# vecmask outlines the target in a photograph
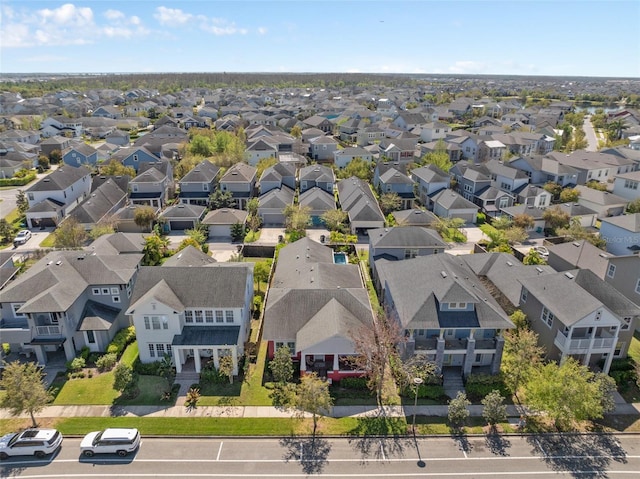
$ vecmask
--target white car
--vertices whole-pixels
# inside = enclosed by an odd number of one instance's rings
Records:
[[[138,430],[134,428],[108,428],[102,431],[95,431],[88,434],[84,437],[80,444],[81,454],[87,457],[91,457],[95,454],[117,454],[121,456],[125,456],[139,447],[140,441],[140,435]]]
[[[32,234],[29,230],[20,230],[16,236],[13,241],[14,246],[16,246],[24,244],[31,238]]]
[[[61,444],[63,439],[62,433],[54,429],[28,429],[18,433],[10,433],[0,438],[0,459],[6,459],[11,456],[15,456],[32,455],[41,458],[56,451]]]

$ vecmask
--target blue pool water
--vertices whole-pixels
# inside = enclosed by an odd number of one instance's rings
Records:
[[[337,264],[347,264],[347,255],[344,253],[334,253],[334,263]]]

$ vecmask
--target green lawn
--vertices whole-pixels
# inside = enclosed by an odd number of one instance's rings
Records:
[[[54,405],[108,405],[113,404],[120,393],[113,389],[114,376],[112,370],[89,378],[72,379],[68,380],[64,379],[60,383],[58,378],[54,383],[53,387],[60,387],[60,390],[53,402]]]

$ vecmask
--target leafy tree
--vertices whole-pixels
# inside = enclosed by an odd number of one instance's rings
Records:
[[[421,160],[424,165],[432,164],[440,169],[445,172],[449,172],[449,171],[453,165],[450,159],[449,155],[447,151],[446,144],[442,139],[439,139],[436,144],[436,149],[432,152],[426,153]]]
[[[177,249],[180,251],[184,249],[189,246],[192,246],[197,249],[200,249],[200,243],[199,243],[192,237],[188,237],[183,240],[180,243]]]
[[[135,209],[134,214],[134,223],[138,226],[148,231],[151,231],[153,227],[153,223],[157,220],[157,216],[156,211],[153,207],[149,206],[140,206]]]
[[[607,191],[607,187],[606,184],[599,182],[595,180],[592,180],[587,182],[585,186],[589,188],[594,189],[600,191]]]
[[[462,229],[465,224],[464,218],[441,218],[439,221],[432,225],[437,232],[442,236],[444,240],[448,242],[452,241],[462,243],[466,241],[466,235]]]
[[[482,414],[484,418],[494,431],[495,427],[498,423],[505,421],[507,416],[507,408],[504,402],[504,398],[498,390],[494,390],[485,396],[481,401],[482,405],[484,406]]]
[[[616,119],[609,122],[606,127],[607,133],[608,138],[612,141],[619,140],[622,136],[622,130],[629,128],[624,119]]]
[[[504,237],[509,245],[511,245],[524,242],[528,237],[528,234],[524,229],[519,227],[513,226],[503,231]]]
[[[310,373],[303,376],[297,390],[296,394],[295,405],[301,415],[305,412],[311,413],[313,422],[313,429],[312,436],[315,437],[317,429],[317,425],[320,415],[324,413],[329,413],[333,403],[329,390],[329,384],[314,373]]]
[[[266,283],[268,282],[271,269],[272,260],[268,259],[270,260],[256,262],[254,265],[254,279],[258,285],[258,292],[260,292],[260,283]]]
[[[100,174],[104,175],[121,176],[128,176],[133,179],[136,175],[135,168],[126,166],[114,159],[107,164],[99,167]]]
[[[199,135],[194,135],[191,139],[189,146],[189,152],[193,155],[198,155],[203,157],[207,157],[211,156],[214,152],[214,146],[209,138],[205,136]]]
[[[569,226],[567,227],[560,228],[555,232],[559,235],[568,237],[573,241],[585,240],[597,247],[604,250],[606,246],[606,240],[592,233],[582,226],[578,218],[573,218]]]
[[[500,216],[493,219],[492,218],[491,225],[492,227],[498,230],[504,230],[513,226],[513,220],[507,216]]]
[[[2,239],[2,243],[6,243],[10,242],[13,236],[13,228],[8,222],[5,218],[0,218],[0,236]]]
[[[337,170],[336,175],[338,179],[346,179],[354,176],[370,183],[373,177],[373,166],[369,161],[365,160],[360,157],[355,157],[343,168]]]
[[[230,230],[232,241],[236,242],[241,240],[244,238],[245,234],[245,225],[242,223],[238,222],[231,225]]]
[[[637,198],[629,203],[627,207],[627,211],[629,214],[640,213],[640,198]]]
[[[598,386],[601,396],[601,401],[602,409],[604,414],[610,413],[615,410],[616,406],[614,394],[617,390],[617,385],[614,379],[609,375],[602,373],[595,373],[594,381]]]
[[[289,134],[295,138],[301,138],[302,134],[302,131],[300,127],[296,125],[292,127]]]
[[[20,215],[24,215],[29,208],[29,204],[28,199],[26,193],[22,190],[18,190],[16,194],[16,204]]]
[[[76,249],[82,247],[87,240],[88,236],[84,228],[78,223],[76,219],[72,217],[68,217],[57,227],[54,233],[54,244],[56,248],[63,248]]]
[[[206,226],[198,222],[193,229],[186,229],[184,232],[189,238],[194,240],[199,246],[205,243],[208,237],[208,232]]]
[[[552,200],[554,201],[558,201],[562,189],[561,185],[558,184],[553,182],[547,182],[543,187],[543,189],[552,195]]]
[[[286,346],[281,346],[276,349],[273,359],[269,363],[269,367],[274,380],[277,383],[287,383],[293,378],[294,370],[293,362],[291,358],[291,350]]]
[[[352,360],[356,369],[362,371],[367,379],[367,385],[370,390],[375,393],[378,406],[383,406],[383,388],[387,378],[387,374],[391,360],[398,357],[396,346],[406,340],[397,322],[391,319],[387,319],[383,313],[379,312],[371,325],[362,326],[349,334],[354,346],[355,355]]]
[[[216,189],[209,197],[210,206],[214,210],[226,208],[235,208],[236,204],[231,192],[229,191],[224,192],[220,189]]]
[[[40,155],[38,159],[38,166],[42,168],[44,170],[46,170],[50,169],[50,161],[48,157],[44,155]]]
[[[573,426],[574,421],[588,420],[602,417],[604,411],[603,406],[603,394],[593,372],[586,366],[581,365],[573,358],[569,357],[560,366],[555,362],[551,362],[535,370],[525,385],[527,404],[531,409],[545,412],[553,421],[558,430],[566,430]]]
[[[259,206],[259,202],[258,198],[252,198],[247,201],[246,210],[248,213],[248,215],[257,215],[258,208]]]
[[[247,216],[247,225],[250,230],[254,232],[257,232],[260,228],[262,224],[262,219],[256,214],[252,215]]]
[[[52,164],[59,164],[62,160],[62,154],[61,150],[57,149],[55,149],[50,152],[49,157],[51,165]]]
[[[257,165],[256,166],[257,171],[256,176],[259,180],[260,179],[264,171],[268,168],[278,163],[278,159],[271,157],[269,158],[264,158],[258,161]]]
[[[513,216],[513,226],[521,228],[525,230],[528,230],[533,228],[535,224],[534,218],[526,213],[521,214]]]
[[[160,264],[167,253],[169,244],[169,240],[157,234],[153,234],[145,238],[145,244],[143,248],[143,254],[142,265],[149,266],[155,266]]]
[[[569,203],[576,202],[580,195],[580,191],[575,188],[566,188],[561,191],[560,196],[560,202],[565,203]]]
[[[397,193],[389,192],[390,193],[385,193],[379,198],[380,207],[384,215],[387,215],[393,212],[401,209],[402,204],[402,200]]]
[[[512,321],[518,330],[528,328],[529,324],[528,319],[525,313],[523,313],[520,309],[516,309],[510,316],[511,321]]]
[[[296,233],[303,236],[307,227],[311,224],[311,219],[310,214],[311,208],[307,206],[302,207],[298,205],[287,205],[284,210],[286,233]]]
[[[167,382],[167,392],[170,392],[175,378],[176,372],[173,364],[173,360],[170,354],[165,354],[158,364],[158,375],[165,379]]]
[[[135,387],[135,380],[133,371],[132,367],[122,362],[117,365],[113,371],[114,375],[114,383],[113,385],[114,389],[122,393],[126,396],[130,397]]]
[[[563,228],[569,226],[570,220],[569,214],[563,211],[559,207],[555,207],[547,208],[543,214],[543,218],[545,221],[546,226],[552,230],[554,235],[558,229]]]
[[[230,384],[233,384],[233,374],[234,368],[232,355],[228,354],[219,358],[219,373],[227,377],[228,377]]]
[[[348,216],[347,213],[340,209],[330,209],[325,212],[321,217],[321,218],[325,225],[330,231],[334,231],[343,232],[345,225]]]
[[[504,350],[501,367],[505,383],[514,394],[519,401],[518,392],[521,386],[527,382],[541,363],[544,350],[538,344],[538,335],[534,332],[524,327],[520,327],[515,330],[510,330],[505,333],[505,339]]]
[[[466,393],[459,391],[456,396],[456,397],[450,400],[448,406],[448,418],[453,427],[457,429],[457,428],[461,427],[470,415],[468,407],[471,403],[467,398]]]
[[[41,368],[34,362],[22,363],[18,361],[14,361],[5,364],[0,381],[0,387],[5,393],[0,401],[0,407],[8,409],[11,415],[16,416],[26,412],[30,415],[33,427],[38,427],[35,418],[35,414],[39,412],[51,401],[52,397],[48,391],[44,379],[44,374]]]
[[[546,261],[535,248],[531,248],[528,253],[524,256],[523,260],[523,264],[528,265],[544,265],[548,263]]]

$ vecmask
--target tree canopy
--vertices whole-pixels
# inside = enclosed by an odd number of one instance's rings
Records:
[[[34,415],[39,412],[51,401],[52,397],[48,390],[44,381],[44,374],[41,368],[34,362],[30,362],[22,363],[18,361],[13,361],[5,365],[0,382],[0,388],[6,391],[0,402],[0,407],[7,408],[14,417],[24,412],[29,413],[31,418],[33,427],[38,426]]]

